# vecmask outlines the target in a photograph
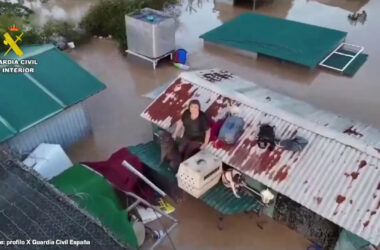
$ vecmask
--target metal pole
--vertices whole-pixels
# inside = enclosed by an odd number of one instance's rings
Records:
[[[167,196],[167,194],[158,187],[148,179],[131,165],[128,162],[124,160],[122,163],[122,165],[132,172],[134,174],[144,181],[145,182],[150,186],[162,196]]]
[[[161,210],[152,205],[140,197],[131,192],[124,192],[128,195],[134,198],[139,200],[142,203],[148,207],[152,208],[154,210],[163,216],[168,218],[176,223],[178,223],[178,220],[166,213],[161,211]]]

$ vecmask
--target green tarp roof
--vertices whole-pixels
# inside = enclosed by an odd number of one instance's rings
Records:
[[[5,140],[22,131],[56,114],[66,108],[79,102],[104,89],[105,85],[98,80],[63,53],[51,45],[44,45],[40,46],[32,46],[22,47],[24,54],[22,57],[18,57],[11,53],[6,57],[1,57],[0,59],[33,59],[37,60],[38,65],[33,65],[27,67],[34,67],[34,73],[6,73],[0,72],[0,142]]]
[[[1,122],[0,123],[0,138],[4,138],[2,139],[5,140],[10,137],[13,136],[14,132]]]
[[[104,177],[100,175],[80,164],[77,164],[52,179],[51,182],[55,187],[75,201],[79,207],[83,209],[100,221],[102,225],[108,229],[117,239],[134,249],[137,248],[137,240],[131,224],[128,219],[128,212],[123,207],[114,189]]]
[[[200,37],[207,41],[235,48],[254,52],[296,63],[312,68],[316,67],[321,61],[343,41],[347,34],[346,32],[298,22],[256,14],[249,13],[245,13],[202,35]]]

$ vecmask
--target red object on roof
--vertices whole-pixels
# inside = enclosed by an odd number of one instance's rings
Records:
[[[132,192],[146,200],[151,203],[155,203],[154,195],[154,191],[151,187],[141,180],[122,165],[122,162],[125,160],[141,173],[144,174],[144,167],[139,158],[129,152],[126,148],[122,148],[113,154],[111,156],[107,161],[95,162],[84,162],[83,164],[89,167],[103,176],[120,191]]]

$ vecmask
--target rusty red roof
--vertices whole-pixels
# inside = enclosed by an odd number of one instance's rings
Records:
[[[232,105],[237,107],[245,122],[244,132],[235,145],[214,148],[211,143],[207,148],[225,162],[273,189],[287,196],[320,215],[376,245],[380,244],[380,155],[379,150],[380,132],[376,129],[361,123],[356,123],[344,117],[324,111],[318,110],[307,104],[258,86],[226,71],[210,70],[183,73],[162,93],[152,102],[142,114],[143,117],[165,129],[172,130],[172,125],[177,121],[191,99],[199,99],[202,108],[211,119],[216,121],[224,117]],[[276,136],[280,139],[291,138],[298,134],[310,141],[303,151],[295,153],[277,147],[272,151],[258,148],[256,139],[260,124],[268,123],[275,126]]]

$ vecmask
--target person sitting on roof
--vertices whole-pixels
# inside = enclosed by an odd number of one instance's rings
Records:
[[[176,124],[175,130],[173,134],[173,138],[176,139],[180,131],[184,130],[183,139],[179,149],[183,156],[184,160],[190,157],[195,153],[206,146],[209,142],[210,136],[210,123],[208,118],[206,114],[200,110],[200,104],[198,100],[191,100],[189,104],[189,108],[183,112],[181,119],[178,120]]]

